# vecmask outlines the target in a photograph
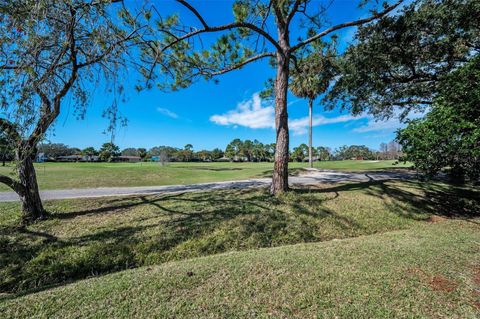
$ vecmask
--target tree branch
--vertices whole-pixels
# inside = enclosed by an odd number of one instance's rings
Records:
[[[4,118],[0,118],[0,131],[2,131],[8,135],[12,140],[17,141],[21,140],[21,137],[13,123]]]
[[[292,8],[292,9],[288,15],[286,21],[286,25],[288,26],[298,10],[300,5],[302,2],[302,0],[296,0]]]
[[[389,6],[382,11],[378,13],[376,13],[371,16],[367,18],[361,19],[340,24],[331,27],[305,40],[300,42],[294,46],[291,47],[290,52],[291,53],[308,44],[315,41],[328,34],[337,30],[342,29],[348,27],[361,25],[372,21],[382,17],[390,12],[401,4],[404,0],[398,0],[394,5]]]
[[[161,52],[163,52],[174,45],[182,41],[203,33],[210,33],[222,31],[229,30],[237,28],[246,28],[251,30],[259,34],[269,41],[273,45],[280,51],[278,52],[283,52],[280,46],[275,39],[264,30],[257,26],[253,24],[246,22],[236,22],[228,24],[217,26],[212,27],[208,25],[198,11],[187,2],[184,0],[175,0],[184,6],[192,12],[199,20],[203,27],[203,29],[196,30],[179,37],[174,41],[162,48]]]
[[[271,0],[271,3],[273,3],[273,7],[275,12],[276,19],[279,26],[283,29],[287,26],[285,17],[284,17],[281,9],[279,6],[279,1],[277,0]]]
[[[184,0],[177,0],[178,2],[190,10],[198,19],[202,25],[205,29],[208,29],[209,27],[202,16],[201,15],[195,8],[186,1]]]
[[[266,57],[274,57],[276,53],[270,52],[266,53],[265,53],[254,56],[244,61],[233,65],[218,71],[212,72],[208,72],[202,71],[198,72],[203,75],[211,76],[215,76],[227,73],[234,70],[239,69],[248,64],[255,61],[262,59]]]
[[[41,96],[42,102],[48,106],[48,110],[41,116],[35,128],[28,139],[28,144],[32,147],[37,143],[39,138],[45,133],[48,128],[58,116],[60,113],[60,108],[61,100],[68,92],[73,85],[77,77],[79,68],[77,58],[77,52],[75,34],[74,30],[76,21],[76,12],[74,8],[71,8],[70,12],[71,14],[71,18],[68,30],[69,35],[68,39],[69,43],[68,47],[70,55],[70,62],[72,65],[71,75],[53,99],[53,111],[51,108],[51,103],[47,96],[37,87],[36,91]]]
[[[8,186],[9,187],[19,195],[24,193],[23,186],[19,183],[13,179],[5,175],[1,175],[0,173],[0,183],[2,183]]]

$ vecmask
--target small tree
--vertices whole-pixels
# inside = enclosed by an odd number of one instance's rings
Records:
[[[159,154],[159,159],[162,166],[164,166],[169,162],[169,158],[168,151],[166,149],[162,149]]]
[[[103,144],[99,152],[100,159],[104,161],[110,162],[114,159],[113,158],[120,155],[120,148],[112,142],[108,142]]]
[[[15,146],[18,180],[0,174],[0,181],[14,190],[19,196],[22,203],[23,221],[28,222],[45,217],[45,212],[39,193],[36,175],[33,162],[37,152],[37,145],[61,113],[65,98],[73,99],[78,116],[82,117],[87,105],[88,89],[101,78],[101,73],[111,81],[118,72],[124,61],[125,43],[134,37],[137,32],[136,28],[128,34],[116,27],[109,6],[111,2],[120,2],[115,0],[93,1],[19,0],[15,1],[1,1],[0,6],[0,83],[2,87],[0,94],[0,105],[2,112],[0,119],[0,131],[7,136],[11,144]]]
[[[334,77],[336,72],[334,59],[336,55],[335,49],[334,44],[325,48],[321,45],[316,45],[314,52],[310,53],[304,58],[298,60],[296,66],[293,70],[290,85],[290,89],[295,96],[308,100],[309,110],[309,143],[308,147],[309,151],[309,166],[313,169],[313,152],[312,147],[313,123],[313,103],[318,96],[326,92],[330,82]]]
[[[303,162],[308,155],[309,149],[309,147],[305,144],[301,143],[299,146],[294,148],[292,154],[292,159],[296,160],[298,162]]]
[[[138,148],[137,151],[138,156],[140,157],[142,161],[145,161],[145,159],[147,156],[147,150],[144,148]]]
[[[238,157],[242,155],[243,146],[243,142],[239,139],[238,138],[233,140],[227,145],[225,152],[225,156],[229,158],[233,161],[238,159]]]
[[[224,152],[220,149],[218,148],[216,148],[212,150],[211,155],[213,160],[216,160],[222,158],[224,156]]]
[[[412,161],[417,169],[428,177],[433,177],[443,169],[448,169],[453,181],[462,182],[467,178],[476,183],[480,176],[480,56],[478,56],[463,67],[449,75],[439,88],[439,96],[435,99],[432,111],[425,118],[411,121],[406,128],[398,131],[398,139],[405,153],[404,160]]]
[[[326,147],[321,146],[317,147],[317,152],[318,156],[321,161],[325,161],[330,160],[331,156],[331,149],[327,147]]]

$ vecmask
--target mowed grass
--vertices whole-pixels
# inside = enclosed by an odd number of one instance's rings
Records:
[[[480,210],[478,190],[454,187],[444,184],[428,184],[410,181],[387,181],[325,185],[320,188],[298,189],[278,198],[270,196],[266,189],[235,190],[120,198],[82,199],[46,202],[46,207],[51,214],[49,219],[23,228],[18,227],[20,216],[18,203],[0,203],[0,292],[15,293],[44,288],[53,285],[132,268],[232,251],[239,251],[301,243],[325,241],[411,228],[427,222],[432,215],[469,217],[476,216]]]
[[[480,225],[472,221],[451,220],[431,224],[425,223],[413,225],[410,229],[343,240],[262,249],[211,256],[150,266],[77,282],[69,285],[22,296],[8,297],[0,302],[0,312],[3,318],[463,318],[478,318],[480,314]]]
[[[149,186],[191,184],[197,183],[267,177],[271,176],[273,168],[273,163],[170,163],[164,166],[158,163],[46,163],[35,165],[40,189],[63,189],[109,187]],[[314,167],[327,169],[346,170],[368,170],[391,169],[409,166],[409,164],[397,164],[393,161],[332,161],[330,162],[316,162]],[[0,167],[0,173],[15,177],[14,167]],[[288,164],[292,171],[307,167],[307,163],[294,163]],[[7,191],[11,189],[0,183],[0,191]]]

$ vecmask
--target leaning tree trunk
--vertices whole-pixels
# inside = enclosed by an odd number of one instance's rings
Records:
[[[309,99],[309,167],[312,168],[313,168],[313,163],[312,144],[312,132],[313,128],[312,113],[312,108],[313,100],[311,99]]]
[[[28,223],[33,221],[45,218],[45,211],[40,197],[36,174],[33,162],[34,152],[30,151],[25,152],[23,150],[18,152],[17,157],[18,165],[19,189],[16,190],[21,200],[23,217],[22,215],[23,224]]]
[[[274,170],[273,175],[271,189],[271,193],[276,195],[288,191],[288,171],[289,149],[289,133],[288,124],[287,101],[287,95],[289,71],[288,60],[287,58],[279,53],[277,58],[278,62],[277,71],[277,75],[275,85],[275,115],[276,137],[276,144]]]

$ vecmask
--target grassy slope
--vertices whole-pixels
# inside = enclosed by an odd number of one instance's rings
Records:
[[[115,186],[146,186],[188,184],[206,182],[245,179],[256,177],[269,177],[273,168],[273,163],[171,163],[163,167],[157,163],[46,163],[37,165],[37,173],[40,189],[62,189]],[[314,165],[320,168],[344,170],[371,170],[392,168],[404,166],[400,164],[393,166],[393,161],[382,161],[378,162],[366,161],[334,161],[330,162],[318,162]],[[0,167],[0,174],[12,174],[12,167]],[[294,169],[307,166],[307,163],[290,163],[290,167]],[[0,191],[6,191],[10,189],[0,183]]]
[[[281,247],[218,255],[126,271],[20,297],[0,301],[0,312],[4,318],[85,318],[90,317],[145,318],[328,318],[477,318],[480,314],[480,297],[478,293],[480,286],[480,227],[476,222],[446,221],[438,223],[417,225],[407,230],[337,241]]]
[[[433,213],[445,215],[456,212],[463,214],[478,212],[480,208],[473,198],[478,197],[479,193],[462,189],[452,191],[447,185],[397,181],[327,185],[322,188],[309,190],[297,190],[278,199],[270,196],[266,190],[218,191],[159,196],[71,200],[48,202],[46,207],[53,213],[50,219],[23,229],[16,228],[20,214],[18,204],[0,204],[0,264],[0,292],[24,291],[33,288],[42,288],[47,285],[135,267],[231,251],[344,238],[408,228],[421,223]],[[459,196],[471,199],[460,200]]]

